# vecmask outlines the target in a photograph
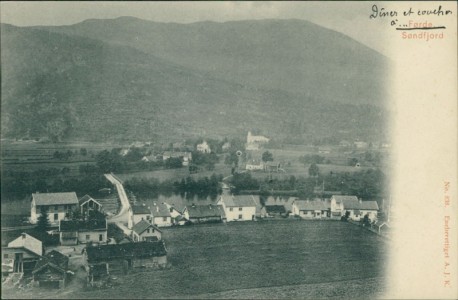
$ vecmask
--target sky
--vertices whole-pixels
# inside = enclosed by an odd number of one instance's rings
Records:
[[[15,2],[1,2],[1,22],[21,26],[50,25],[68,25],[78,23],[87,19],[96,19],[115,18],[121,16],[131,16],[151,21],[162,22],[190,23],[200,21],[215,21],[220,22],[236,20],[279,18],[277,19],[304,19],[327,28],[341,32],[389,57],[389,47],[382,35],[386,24],[382,24],[383,20],[368,21],[372,5],[377,2],[300,2],[275,1],[235,2],[230,1],[210,2],[125,2],[121,1],[113,2],[63,2],[59,1],[51,2]]]

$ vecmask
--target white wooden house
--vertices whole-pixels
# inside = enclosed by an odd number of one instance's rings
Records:
[[[162,231],[152,224],[145,220],[141,220],[141,221],[134,225],[132,231],[132,239],[134,242],[151,241],[156,241],[161,240],[162,236]]]
[[[169,210],[172,221],[173,224],[178,225],[184,225],[186,222],[188,214],[188,210],[186,206],[182,206],[182,208],[181,209],[175,206],[168,203],[164,203],[164,204]]]
[[[60,221],[59,226],[59,236],[61,245],[73,245],[90,243],[99,244],[105,244],[107,241],[107,222],[105,218],[95,218],[88,220],[64,220]]]
[[[255,220],[256,214],[257,203],[252,195],[236,195],[238,196],[223,194],[218,201],[217,204],[222,206],[225,213],[225,217],[227,222],[234,221],[248,221]]]
[[[158,204],[154,203],[154,207],[153,205],[151,212],[152,216],[152,224],[153,224],[159,227],[168,227],[173,225],[172,218],[170,211],[166,204],[162,203]]]
[[[133,228],[134,224],[136,224],[142,220],[145,220],[152,224],[152,217],[150,208],[144,205],[132,205],[129,207],[128,214],[129,214],[128,221],[128,228],[131,229]]]
[[[338,217],[345,216],[348,212],[350,220],[359,221],[367,214],[371,221],[375,221],[377,218],[379,208],[376,201],[363,201],[355,196],[333,195],[330,200],[331,202],[331,213],[333,217]]]
[[[75,192],[69,192],[65,193],[32,193],[31,210],[31,214],[30,221],[32,224],[36,224],[41,213],[43,208],[47,213],[49,222],[53,225],[58,225],[60,220],[65,219],[72,210],[77,208],[79,204],[78,199]]]
[[[319,219],[326,218],[330,216],[330,207],[329,203],[324,201],[318,200],[295,200],[292,205],[292,214],[296,216],[307,219]]]

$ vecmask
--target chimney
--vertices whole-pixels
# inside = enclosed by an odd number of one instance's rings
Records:
[[[359,203],[362,203],[362,198],[360,198],[359,201]]]
[[[24,239],[26,238],[26,233],[22,233],[21,235],[23,240]]]
[[[160,207],[156,206],[156,212],[159,212],[159,208]]]

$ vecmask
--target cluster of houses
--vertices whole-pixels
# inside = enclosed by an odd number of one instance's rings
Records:
[[[290,197],[286,198],[269,196],[262,205],[259,195],[232,195],[228,193],[223,193],[215,204],[200,205],[192,204],[187,206],[164,203],[160,204],[155,204],[152,208],[144,206],[132,206],[132,213],[131,217],[132,221],[129,220],[129,228],[133,228],[135,223],[143,220],[157,227],[163,227],[177,225],[182,225],[186,223],[224,222],[241,221],[251,221],[260,218],[265,218],[279,216],[284,216],[297,217],[305,219],[335,219],[339,220],[343,217],[353,221],[361,221],[366,215],[371,223],[376,222],[379,210],[378,202],[374,201],[363,201],[355,196],[333,195],[329,199],[302,200],[296,197]]]
[[[73,272],[69,270],[69,257],[56,250],[65,245],[63,249],[83,244],[84,264],[87,275],[88,282],[92,283],[96,280],[114,274],[126,273],[136,268],[156,268],[165,267],[167,263],[167,252],[160,228],[145,220],[139,219],[132,227],[131,235],[119,241],[108,237],[108,223],[101,203],[87,195],[79,199],[74,193],[38,193],[32,194],[31,215],[30,220],[32,224],[37,223],[42,213],[46,213],[50,225],[54,228],[51,232],[58,236],[59,246],[54,246],[47,253],[42,241],[25,232],[2,248],[2,274],[4,278],[12,278],[18,274],[22,276],[33,276],[33,282],[40,286],[61,288],[65,286],[68,275]],[[157,220],[157,215],[151,220]]]
[[[21,235],[9,243],[6,247],[2,247],[2,277],[8,279],[9,274],[11,279],[13,275],[20,275],[19,280],[23,276],[33,276],[33,281],[40,286],[51,287],[64,287],[68,272],[69,274],[68,265],[69,258],[58,251],[53,250],[45,254],[45,249],[41,241],[34,237],[26,233],[22,233]]]
[[[367,216],[371,222],[376,222],[379,209],[377,201],[363,201],[355,196],[332,195],[331,198],[323,200],[319,199],[311,200],[304,200],[294,197],[285,198],[279,197],[268,197],[263,208],[262,215],[268,217],[279,215],[287,216],[286,215],[298,217],[305,219],[340,219],[344,217],[353,221],[361,221],[367,214]]]
[[[156,227],[169,227],[175,225],[183,225],[187,223],[225,222],[255,220],[259,215],[260,208],[256,196],[250,195],[237,195],[237,196],[226,194],[221,195],[216,204],[200,205],[193,204],[188,206],[171,204],[166,203],[154,204],[152,208],[144,205],[133,205],[129,210],[129,217],[128,228],[133,230],[138,222],[146,222]]]
[[[192,153],[188,151],[165,151],[160,155],[156,155],[152,154],[143,156],[141,161],[148,162],[155,162],[159,160],[165,161],[172,158],[181,160],[183,166],[190,166],[192,159]],[[205,140],[201,143],[196,145],[196,151],[203,153],[211,153],[212,151],[209,144]],[[230,146],[227,142],[226,144]]]
[[[377,201],[362,201],[355,196],[334,195],[326,200],[303,200],[293,197],[268,197],[261,206],[261,198],[256,195],[233,195],[225,191],[215,204],[182,206],[165,203],[156,204],[151,207],[144,205],[131,205],[128,211],[128,220],[127,224],[130,234],[118,241],[108,236],[108,223],[101,203],[88,195],[78,199],[75,193],[32,193],[31,215],[30,222],[37,223],[41,213],[46,213],[51,224],[56,228],[55,233],[59,235],[59,245],[68,246],[83,245],[84,264],[88,282],[92,284],[109,275],[126,273],[139,268],[156,268],[165,267],[167,263],[167,250],[163,241],[161,228],[189,223],[229,222],[236,221],[252,221],[258,218],[281,216],[291,216],[307,219],[340,219],[344,217],[354,221],[360,221],[366,216],[372,222],[376,222],[379,209]],[[33,280],[37,285],[52,287],[64,287],[70,274],[68,257],[54,248],[47,252],[41,241],[24,232],[2,249],[2,274],[7,277],[12,274],[22,274],[26,276],[33,276]],[[78,212],[78,219],[71,215],[76,211]]]

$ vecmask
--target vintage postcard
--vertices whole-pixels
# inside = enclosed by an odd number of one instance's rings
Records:
[[[27,2],[1,1],[1,194],[2,298],[66,298],[277,299],[458,299],[458,227],[457,3],[443,1],[336,1],[215,1],[195,2],[73,1]]]

